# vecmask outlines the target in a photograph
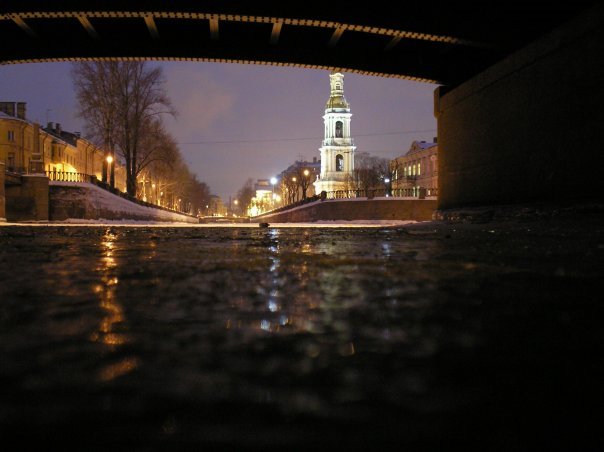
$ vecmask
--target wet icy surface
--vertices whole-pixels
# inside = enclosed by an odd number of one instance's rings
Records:
[[[602,321],[604,238],[599,220],[580,224],[568,222],[453,225],[434,223],[395,228],[342,229],[89,227],[0,226],[0,427],[3,438],[76,446],[83,450],[198,450],[202,445],[219,450],[304,450],[321,447],[362,450],[435,450],[463,446],[485,450],[512,450],[571,445],[589,446],[600,434],[596,420],[602,409]]]

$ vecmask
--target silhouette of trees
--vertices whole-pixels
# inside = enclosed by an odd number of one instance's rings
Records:
[[[237,193],[237,199],[241,210],[245,212],[251,205],[252,199],[255,195],[255,187],[253,179],[248,178],[244,184]]]
[[[126,167],[126,179],[127,191],[131,196],[136,196],[138,175],[153,158],[152,156],[160,147],[153,143],[154,138],[163,133],[161,119],[163,115],[176,115],[163,86],[164,78],[160,67],[152,68],[145,62],[128,61],[126,62],[86,62],[74,64],[71,73],[79,106],[79,115],[85,120],[88,136],[103,145],[108,153],[118,152]]]
[[[391,170],[389,165],[390,161],[388,159],[370,155],[369,153],[364,152],[360,152],[355,154],[355,167],[352,173],[351,185],[354,190],[366,190],[378,188],[384,188],[384,183],[385,179],[391,179]]]

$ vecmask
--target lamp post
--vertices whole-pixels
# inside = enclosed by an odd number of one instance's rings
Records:
[[[291,180],[292,180],[293,184],[293,188],[295,188],[295,192],[291,193],[293,194],[292,198],[292,202],[296,202],[298,199],[298,192],[297,181],[297,177],[293,176]]]
[[[277,179],[276,177],[272,177],[270,180],[270,181],[272,185],[272,192],[271,203],[274,208],[275,198],[275,194],[274,189],[276,182],[277,184]]]
[[[389,186],[390,182],[391,182],[389,178],[385,178],[384,180],[385,186],[385,196],[388,197],[390,196],[390,190]]]
[[[112,189],[114,187],[115,181],[113,167],[112,162],[113,164],[113,157],[110,153],[106,158],[107,167],[107,171],[110,175],[109,180],[109,184]],[[107,182],[106,180],[104,181]],[[106,174],[105,177],[106,178]]]
[[[109,176],[110,182],[111,189],[115,187],[115,160],[113,156],[115,151],[111,150],[111,154],[107,157],[111,159],[109,161],[108,159],[110,174]]]
[[[303,194],[303,199],[305,200],[307,196],[307,190],[309,183],[309,179],[308,181],[309,175],[310,173],[308,169],[306,169],[303,171],[304,179],[304,183],[302,184]]]

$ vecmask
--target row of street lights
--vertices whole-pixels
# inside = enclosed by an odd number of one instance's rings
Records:
[[[254,216],[265,210],[267,206],[270,209],[274,209],[276,205],[282,201],[282,197],[275,193],[275,186],[280,180],[274,176],[269,179],[269,181],[272,187],[272,191],[270,199],[270,203],[265,204],[266,198],[258,200],[255,198],[252,199],[252,205],[248,209],[249,214]],[[309,184],[302,184],[303,194],[303,198],[306,199],[306,192],[308,188]],[[308,179],[310,175],[310,171],[308,169],[304,169],[303,174],[304,178]],[[297,176],[292,176],[291,181],[295,184],[298,180]],[[237,201],[235,201],[235,205],[237,205]]]

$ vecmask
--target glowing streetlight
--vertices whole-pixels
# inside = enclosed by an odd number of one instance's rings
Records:
[[[108,155],[106,158],[107,166],[104,173],[109,175],[109,186],[112,188],[116,187],[115,186],[115,176],[113,163],[114,159],[112,155]],[[106,182],[106,180],[103,181]]]
[[[277,182],[277,178],[275,177],[271,177],[270,182],[272,185],[272,201],[274,206],[274,202],[275,196],[274,187]]]
[[[307,169],[305,169],[303,173],[304,175],[304,176],[308,177],[309,175],[309,170]]]

